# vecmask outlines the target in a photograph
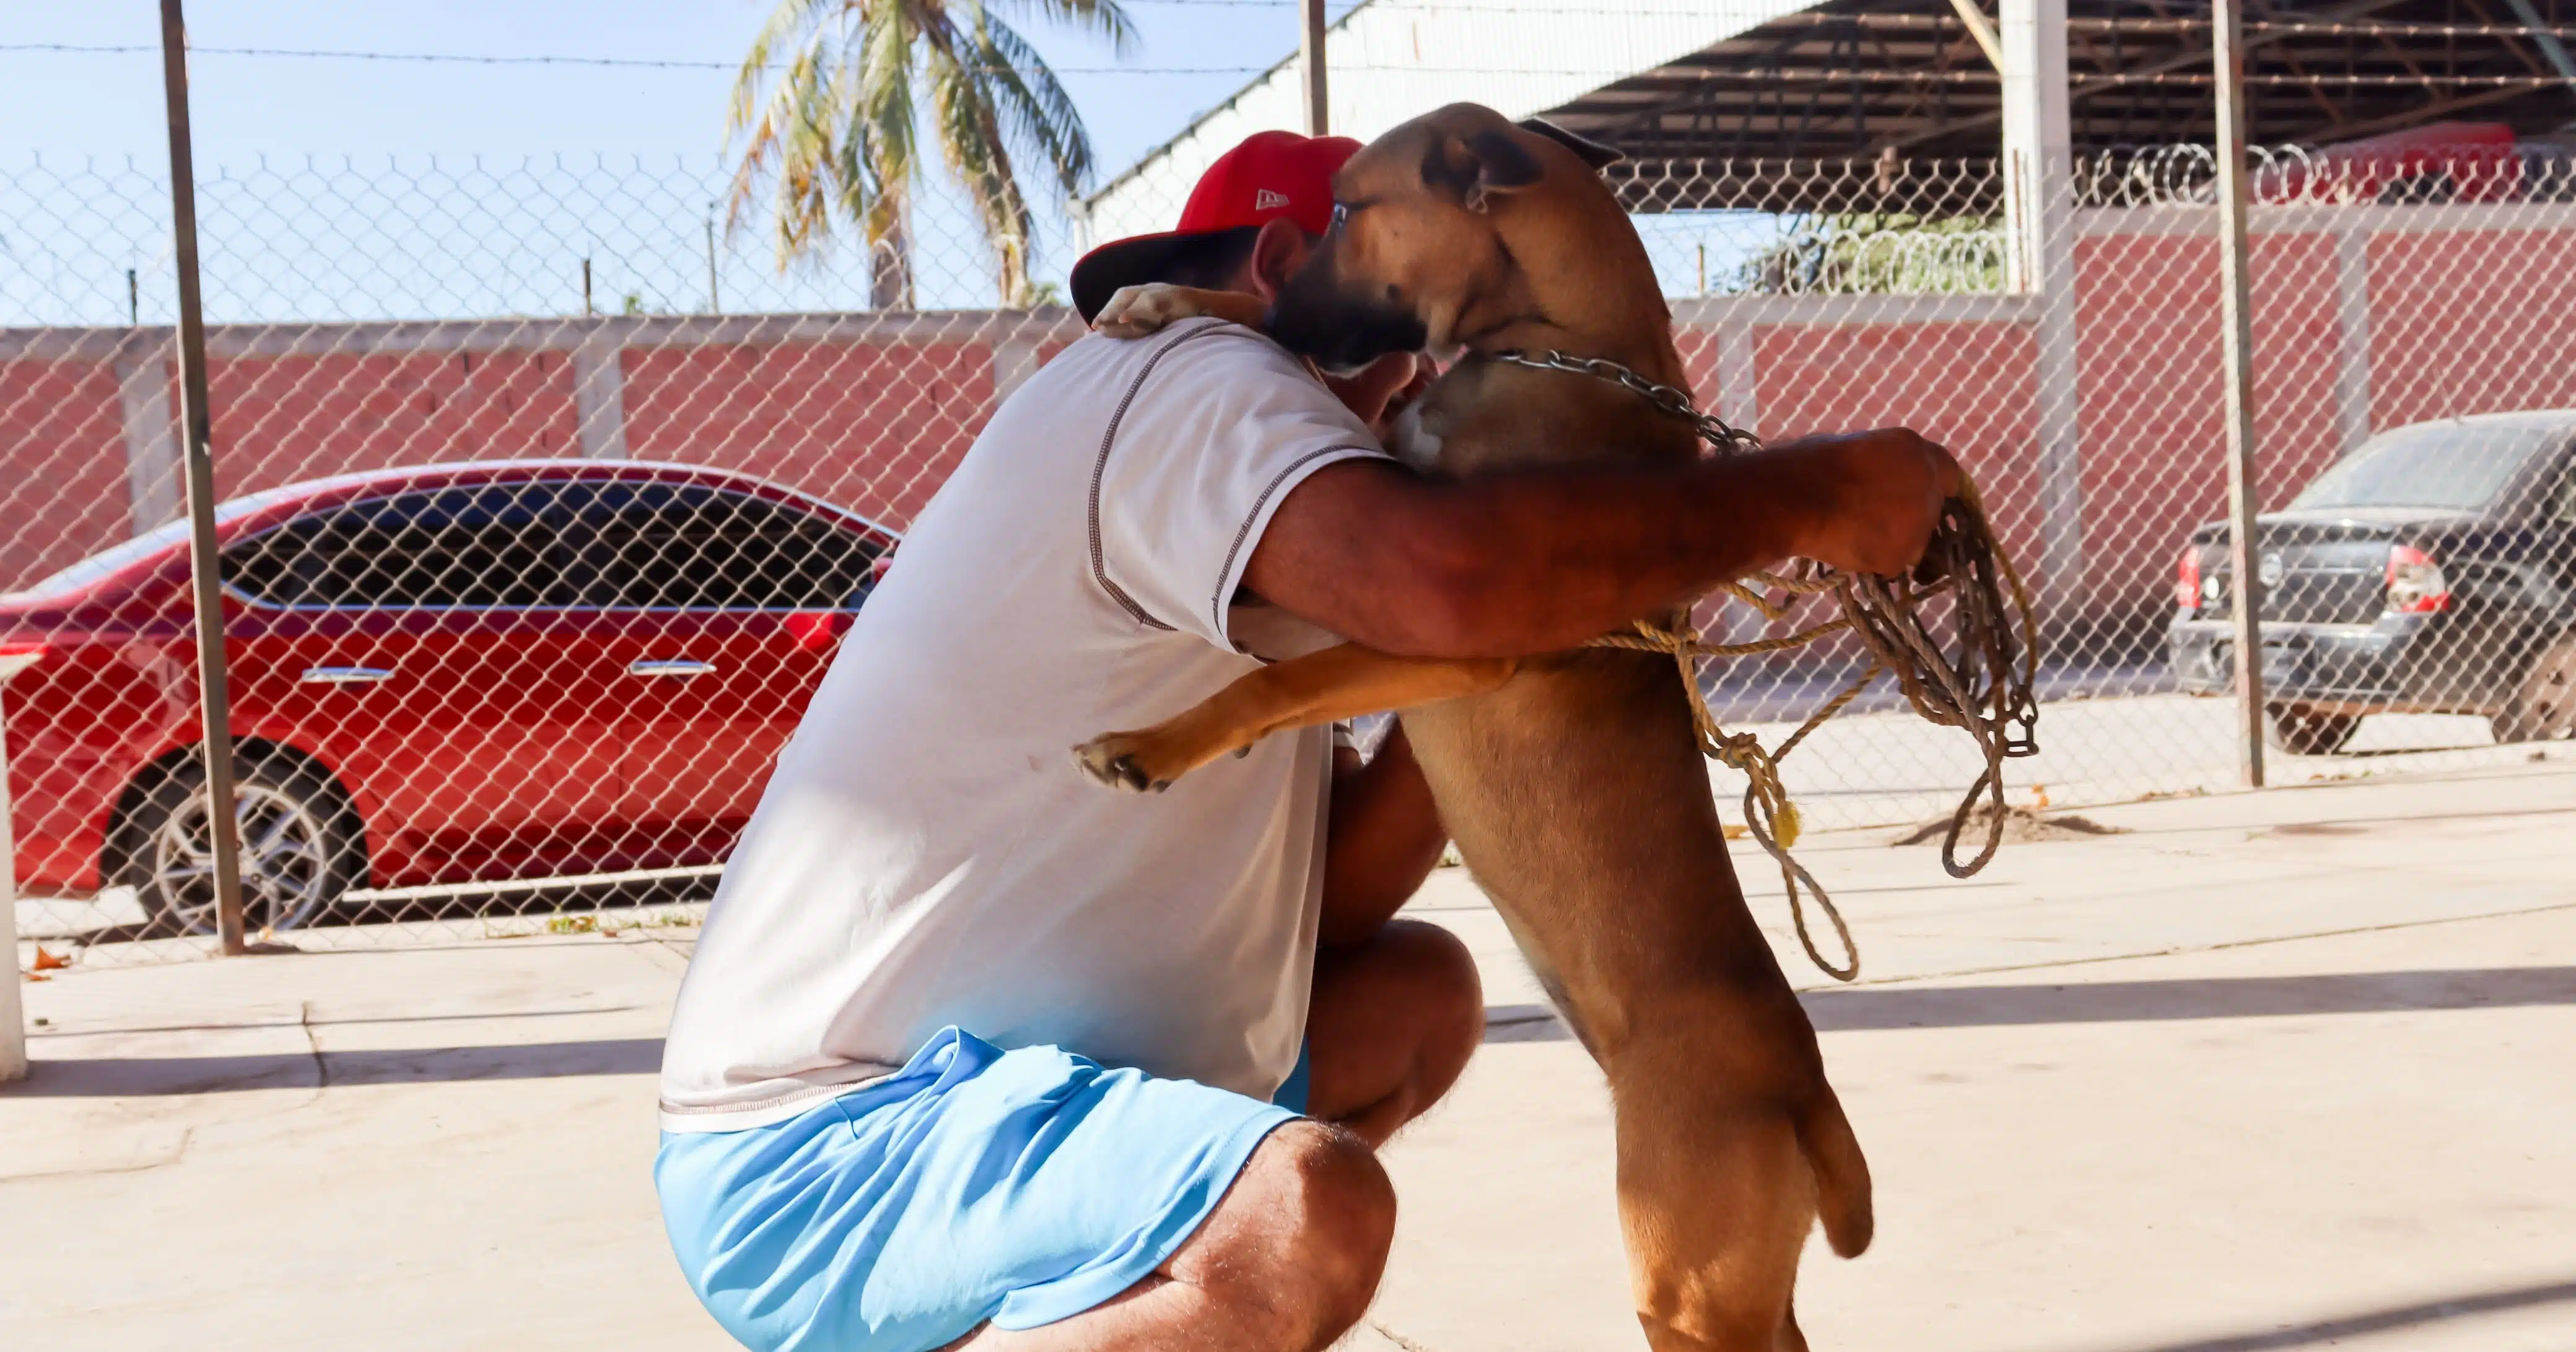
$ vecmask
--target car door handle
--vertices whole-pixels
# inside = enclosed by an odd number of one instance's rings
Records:
[[[689,659],[648,659],[631,662],[627,668],[628,674],[637,676],[687,678],[715,671],[714,663]]]
[[[300,683],[330,685],[363,684],[388,680],[395,674],[391,669],[355,666],[308,667],[300,676]]]

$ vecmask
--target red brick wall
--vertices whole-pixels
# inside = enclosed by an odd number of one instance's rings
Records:
[[[0,362],[0,592],[22,586],[128,537],[131,519],[118,382],[107,362]]]
[[[821,496],[901,529],[961,459],[993,406],[992,356],[982,343],[864,344],[781,343],[717,348],[629,348],[623,358],[627,448],[638,458],[687,460],[748,471]]]
[[[2226,483],[2217,246],[2206,236],[2135,235],[2087,237],[2077,245],[2078,419],[2082,447],[2086,568],[2081,590],[2093,609],[2153,619],[2168,603],[2170,577],[2180,543],[2195,525],[2224,516]],[[2250,262],[2260,503],[2277,507],[2342,450],[2335,394],[2340,345],[2334,237],[2311,235],[2257,235]]]
[[[2453,415],[2524,408],[2576,407],[2576,244],[2566,232],[2524,230],[2466,233],[2385,234],[2371,240],[2373,411],[2380,426]]]
[[[621,356],[626,448],[635,457],[698,461],[760,473],[903,526],[972,443],[993,403],[993,353],[983,340],[866,342],[759,342],[720,346],[629,346]],[[2156,623],[2180,538],[2224,510],[2215,243],[2204,235],[2089,236],[2077,242],[2077,390],[2089,609]],[[490,354],[381,353],[224,360],[213,369],[219,488],[228,495],[352,468],[470,458],[579,454],[580,437],[569,354],[546,351]],[[2370,240],[2372,425],[2515,407],[2576,406],[2576,235],[2530,230],[2379,234]],[[1770,435],[1903,422],[1956,449],[1978,477],[2009,546],[2034,570],[2039,562],[2035,335],[2025,322],[1762,324],[1752,329],[1760,429]],[[0,540],[0,588],[22,583],[124,536],[128,508],[116,383],[105,362],[0,362],[0,503],[13,517]],[[2277,506],[2343,449],[2336,388],[2340,337],[2333,235],[2258,234],[2252,263],[2262,501]],[[1704,332],[1684,335],[1683,348],[1699,391],[1715,404],[1717,342]]]
[[[1932,323],[1915,325],[1773,326],[1759,330],[1754,345],[1758,408],[1764,434],[1779,439],[1813,432],[1908,425],[1952,450],[1980,486],[1999,531],[2018,559],[2037,556],[2037,413],[2034,387],[2035,347],[2030,329],[2014,323]]]
[[[579,447],[570,366],[566,353],[540,351],[485,353],[377,353],[224,360],[210,363],[209,380],[218,494],[227,497],[354,469],[484,459],[578,455]]]

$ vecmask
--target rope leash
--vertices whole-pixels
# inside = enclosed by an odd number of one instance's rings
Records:
[[[1922,561],[1910,575],[1844,575],[1802,559],[1791,574],[1753,573],[1717,589],[1776,624],[1808,598],[1831,594],[1838,603],[1839,617],[1786,635],[1740,643],[1710,643],[1699,632],[1638,621],[1630,633],[1605,635],[1584,645],[1670,654],[1687,691],[1702,753],[1747,776],[1744,807],[1748,831],[1780,868],[1797,938],[1815,966],[1840,981],[1856,980],[1862,961],[1848,926],[1824,888],[1790,853],[1803,822],[1780,777],[1778,763],[1883,675],[1892,672],[1913,711],[1931,722],[1966,729],[1978,745],[1985,767],[1961,800],[1943,840],[1942,864],[1955,879],[1973,876],[1998,852],[2004,831],[2003,760],[2036,754],[2035,625],[2026,585],[1992,531],[1976,487],[1963,476],[1960,495],[1945,504]],[[1752,732],[1730,733],[1720,724],[1697,680],[1697,660],[1791,650],[1843,630],[1852,632],[1872,656],[1868,668],[1774,749],[1765,750]],[[1761,450],[1759,437],[1700,410],[1689,393],[1603,359],[1504,351],[1492,359],[1533,369],[1581,374],[1618,384],[1667,414],[1684,419],[1719,453]],[[1833,928],[1848,962],[1839,966],[1825,958],[1811,935],[1804,904],[1809,892]],[[1987,839],[1972,861],[1958,862],[1957,847],[1981,796],[1992,804]],[[1921,616],[1925,603],[1950,594],[1957,651],[1948,652]]]

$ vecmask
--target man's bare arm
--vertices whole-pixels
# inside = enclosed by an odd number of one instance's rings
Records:
[[[1956,468],[1944,451],[1908,431],[1884,431],[1804,440],[1758,454],[1716,458],[1682,466],[1546,469],[1451,481],[1425,480],[1381,461],[1344,461],[1312,474],[1282,501],[1250,561],[1245,581],[1260,597],[1359,643],[1398,655],[1440,658],[1520,656],[1563,649],[1700,594],[1748,570],[1796,554],[1862,572],[1898,572],[1918,560],[1944,499],[1957,490]]]

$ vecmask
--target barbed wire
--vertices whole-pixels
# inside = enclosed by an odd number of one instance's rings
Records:
[[[369,52],[262,48],[191,48],[191,54],[422,63],[726,70],[739,70],[739,63],[551,55],[497,55]],[[1796,70],[1730,71],[1677,63],[1653,71],[1696,70],[1706,78],[1741,78],[1783,83],[1948,84],[1992,83],[2001,77],[1992,70]],[[2246,74],[2246,84],[2354,87],[2545,87],[2568,82],[2558,75],[2425,74]],[[1607,67],[1427,67],[1422,65],[1334,61],[1332,69],[1350,71],[1392,71],[1416,74],[1473,73],[1483,75],[1571,76],[1604,74]],[[1274,64],[1230,66],[1050,66],[1058,75],[1242,75],[1268,73],[1278,67]],[[2077,86],[2156,84],[2184,86],[2208,85],[2215,76],[2197,72],[2084,72],[2071,76]],[[0,52],[50,52],[104,54],[154,53],[160,49],[147,45],[4,44]]]
[[[741,62],[643,58],[598,57],[549,54],[525,55],[494,55],[463,53],[402,53],[341,50],[191,46],[189,55],[355,60],[400,63],[734,71],[742,68]],[[1248,74],[1268,71],[1272,65],[1207,66],[1118,66],[1096,67],[1050,65],[1056,74],[1146,74],[1153,75]],[[79,54],[159,54],[160,47],[149,44],[0,43],[0,52]],[[783,63],[767,69],[785,69]]]

